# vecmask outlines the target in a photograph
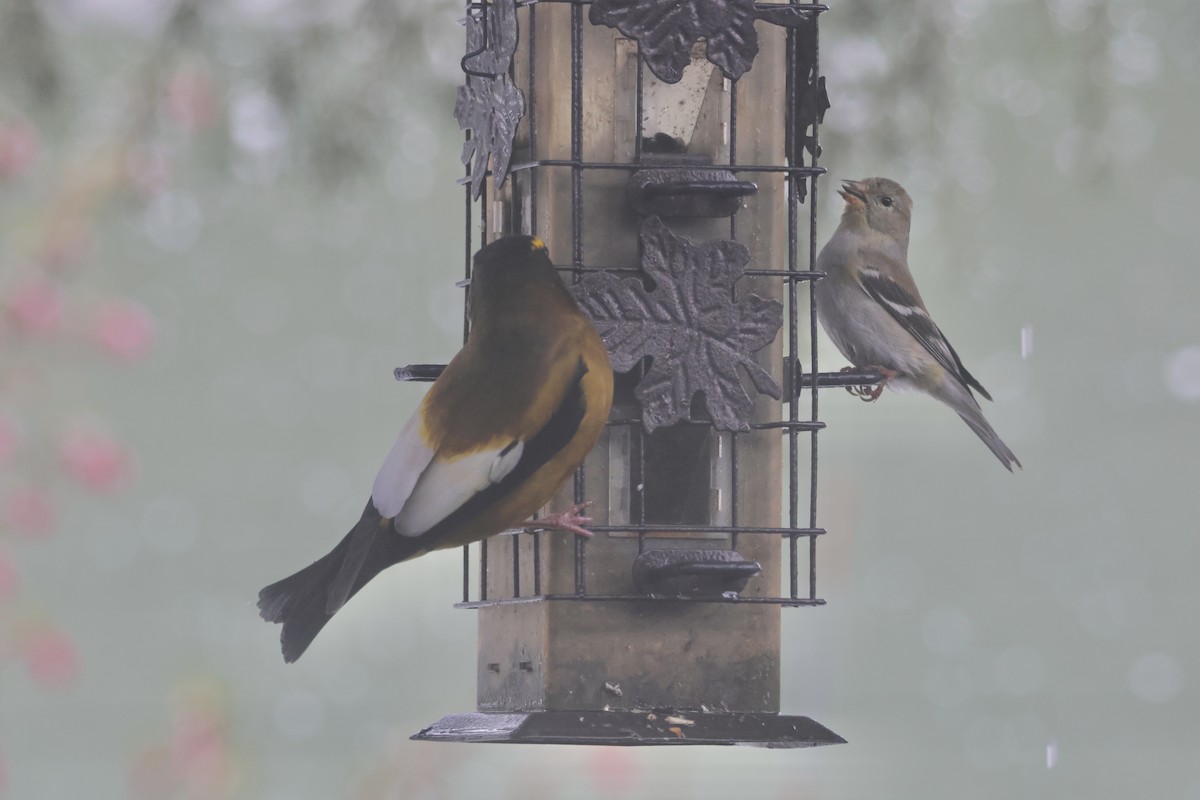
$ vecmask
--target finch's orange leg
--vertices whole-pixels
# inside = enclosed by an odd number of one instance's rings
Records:
[[[589,500],[572,506],[565,511],[551,514],[535,520],[528,520],[521,524],[521,528],[526,532],[533,532],[537,530],[557,530],[569,532],[585,537],[592,537],[594,534],[583,526],[592,522],[592,517],[579,515],[579,512],[592,505],[593,501]]]
[[[877,366],[870,366],[865,369],[871,371],[876,371],[883,375],[883,379],[873,387],[865,386],[849,386],[845,387],[850,394],[858,397],[865,402],[874,402],[879,398],[888,381],[897,377],[899,373],[888,368]],[[847,367],[840,370],[844,372],[853,371],[854,367]]]

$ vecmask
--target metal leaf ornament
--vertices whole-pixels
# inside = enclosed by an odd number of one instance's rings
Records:
[[[472,169],[469,179],[473,198],[479,199],[490,158],[493,176],[497,185],[503,183],[507,176],[516,129],[525,109],[523,93],[513,85],[507,73],[517,46],[518,34],[515,0],[497,0],[483,8],[480,17],[470,16],[466,19],[468,55],[463,60],[463,68],[468,72],[464,84],[458,88],[454,115],[462,130],[470,131],[470,137],[464,144],[461,161]]]
[[[691,405],[698,391],[704,393],[705,405],[714,426],[722,430],[747,430],[753,405],[737,371],[740,365],[758,391],[779,400],[782,388],[750,355],[773,342],[782,324],[782,303],[747,293],[734,301],[733,287],[751,258],[748,250],[738,242],[721,240],[698,244],[671,232],[657,217],[649,217],[640,229],[644,271],[656,284],[648,291],[639,277],[621,279],[610,273],[592,273],[572,289],[606,343],[615,370],[627,373],[649,355],[652,364],[635,389],[647,432],[691,418]]]
[[[684,69],[691,61],[691,47],[700,39],[706,39],[706,56],[728,79],[735,80],[750,69],[759,48],[757,33],[754,28],[756,14],[754,0],[600,0],[594,0],[588,17],[592,24],[609,26],[638,41],[641,53],[649,67],[658,78],[667,83],[676,83],[681,79]]]
[[[794,80],[796,99],[794,125],[797,135],[794,141],[794,151],[791,155],[793,164],[803,164],[805,160],[801,147],[814,159],[820,156],[820,150],[813,127],[823,121],[825,113],[830,107],[825,78],[819,75],[817,57],[817,21],[814,14],[798,18],[795,28],[796,58],[797,71]],[[800,201],[804,200],[803,182],[798,182],[797,187],[800,191]]]

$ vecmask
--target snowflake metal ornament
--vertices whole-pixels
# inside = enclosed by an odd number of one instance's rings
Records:
[[[702,392],[712,425],[721,430],[747,430],[753,405],[737,369],[742,367],[758,392],[780,400],[781,388],[771,375],[750,356],[773,342],[782,324],[782,302],[745,293],[735,301],[733,287],[751,258],[748,249],[736,241],[725,240],[697,243],[671,232],[658,217],[649,217],[640,231],[643,270],[656,286],[647,291],[640,277],[620,278],[606,272],[592,273],[571,289],[604,340],[615,370],[627,373],[649,356],[652,364],[634,390],[641,405],[643,425],[647,431],[691,419],[691,406],[696,394]]]
[[[758,37],[753,25],[757,15],[753,0],[594,0],[588,17],[592,24],[612,27],[638,42],[642,56],[653,73],[665,83],[677,83],[691,60],[691,48],[700,39],[706,39],[706,57],[729,79],[736,80],[750,68],[759,49]]]
[[[519,37],[515,0],[498,0],[482,7],[479,17],[468,16],[466,20],[468,53],[461,61],[466,77],[464,84],[458,88],[454,114],[462,130],[471,132],[461,155],[462,164],[470,166],[470,182],[474,200],[480,196],[490,158],[493,177],[497,185],[502,184],[507,176],[517,125],[525,113],[524,94],[514,86],[508,75]]]

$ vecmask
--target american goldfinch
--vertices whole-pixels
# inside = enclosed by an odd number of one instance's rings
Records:
[[[919,389],[952,407],[1009,470],[1021,464],[985,419],[971,389],[991,401],[985,388],[970,373],[929,314],[908,267],[907,255],[912,208],[911,198],[899,184],[886,178],[871,178],[859,181],[846,181],[839,193],[846,202],[839,228],[818,256],[817,269],[827,274],[815,287],[817,314],[826,332],[846,358],[858,369],[875,368],[885,378],[869,396],[875,400],[885,385],[901,390]]]
[[[612,402],[613,374],[603,343],[558,276],[541,239],[513,235],[489,244],[476,253],[470,287],[470,335],[465,345],[444,370],[402,430],[379,471],[361,519],[329,554],[293,575],[261,590],[258,605],[262,618],[283,624],[281,642],[285,662],[295,661],[343,604],[383,569],[425,553],[477,541],[517,525],[547,502],[593,447],[604,428]],[[576,508],[539,527],[557,527],[583,534]]]

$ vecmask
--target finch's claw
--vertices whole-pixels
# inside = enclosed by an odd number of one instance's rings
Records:
[[[899,373],[888,368],[877,366],[871,366],[866,370],[880,373],[883,377],[879,383],[873,386],[849,386],[845,387],[850,394],[859,398],[865,402],[874,402],[880,397],[889,380],[896,378]],[[841,372],[852,372],[854,367],[844,367]]]
[[[869,403],[873,398],[870,397],[872,389],[868,386],[847,385],[843,388],[851,395],[859,398]],[[857,369],[852,366],[847,366],[838,371],[842,373],[849,373],[853,372]]]
[[[592,517],[579,515],[580,511],[594,504],[594,502],[589,500],[572,506],[563,512],[553,513],[535,520],[528,520],[522,524],[523,530],[527,532],[534,532],[538,530],[558,530],[572,533],[585,537],[592,537],[594,534],[583,526],[592,522]]]

